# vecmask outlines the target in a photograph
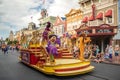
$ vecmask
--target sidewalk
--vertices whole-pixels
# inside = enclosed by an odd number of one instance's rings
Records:
[[[109,64],[116,65],[119,65],[120,67],[120,62],[118,63],[112,62],[105,60],[99,63]],[[95,62],[97,61],[91,60],[91,62]]]
[[[116,63],[108,61],[103,61],[102,63],[115,65],[120,65],[120,63]]]

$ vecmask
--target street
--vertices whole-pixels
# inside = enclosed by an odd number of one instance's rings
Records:
[[[19,54],[17,51],[12,52],[14,51],[9,51],[9,53],[7,54],[3,54],[3,53],[0,49],[0,80],[120,80],[120,75],[119,77],[120,69],[120,65],[116,65],[101,63],[97,64],[99,63],[92,62],[92,65],[96,66],[95,67],[94,71],[91,71],[93,72],[87,74],[74,76],[64,77],[60,77],[48,75],[42,73],[24,64],[20,62],[19,62],[18,58]]]

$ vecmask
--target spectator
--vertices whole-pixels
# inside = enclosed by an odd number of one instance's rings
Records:
[[[104,60],[104,54],[102,53],[98,53],[100,54],[97,54],[95,59],[93,60],[98,63],[105,61]]]
[[[110,45],[108,49],[109,59],[112,63],[113,60],[114,50],[112,46]]]
[[[84,55],[85,59],[90,59],[91,57],[91,45],[86,45]]]
[[[96,46],[96,54],[99,54],[100,50],[97,44]]]
[[[19,50],[19,46],[17,44],[16,49],[18,52]]]
[[[119,56],[120,52],[119,49],[120,51],[119,45],[115,45],[114,51],[115,53],[115,63],[119,63]]]
[[[102,57],[100,53],[98,54],[97,54],[95,59],[93,60],[98,63],[102,62]]]
[[[109,53],[107,52],[105,52],[104,57],[104,61],[109,61]]]
[[[4,49],[4,54],[6,54],[7,53],[8,55],[8,51],[9,47],[7,44]]]
[[[78,47],[76,46],[74,46],[73,51],[73,55],[75,59],[78,58],[79,58],[79,54],[80,52]]]
[[[97,53],[96,55],[96,44],[94,44],[92,50],[94,58],[95,56],[96,58]]]

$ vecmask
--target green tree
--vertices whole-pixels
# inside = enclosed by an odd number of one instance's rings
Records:
[[[8,41],[7,44],[10,45],[14,42],[11,41]]]
[[[8,42],[9,40],[9,38],[6,38],[5,41]]]
[[[17,44],[18,42],[19,41],[15,40],[14,39],[13,44]]]

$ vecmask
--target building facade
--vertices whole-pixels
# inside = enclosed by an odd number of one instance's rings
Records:
[[[70,12],[65,15],[66,17],[67,28],[67,32],[71,31],[78,28],[80,26],[82,19],[83,15],[82,17],[83,12],[79,9],[78,10],[72,9],[71,8]]]
[[[15,40],[16,40],[20,43],[22,33],[23,33],[28,37],[26,38],[31,39],[32,35],[33,32],[37,30],[37,28],[35,24],[36,23],[31,22],[28,24],[28,28],[24,28],[18,31],[17,30],[15,36]]]
[[[28,25],[28,30],[31,30],[36,29],[36,24],[32,22],[31,21]]]
[[[87,35],[91,37],[92,41],[93,44],[97,44],[100,48],[102,53],[103,51],[104,53],[104,50],[108,44],[112,44],[112,40],[113,36],[117,33],[118,21],[117,12],[118,14],[117,4],[117,0],[79,0],[79,2],[81,9],[83,12],[83,18],[81,26],[77,29],[76,30],[78,35],[83,31],[87,33]]]
[[[70,37],[72,44],[76,44],[76,39],[77,41],[76,37],[77,38],[75,29],[80,28],[78,27],[82,24],[81,23],[83,16],[83,11],[82,11],[79,9],[71,9],[70,12],[65,15],[66,17],[66,22],[67,26],[66,29],[65,36]]]
[[[20,41],[20,31],[16,31],[15,36],[14,34],[14,39],[18,41]]]
[[[53,26],[54,33],[57,35],[62,36],[63,36],[64,33],[66,28],[66,18],[57,16],[56,20]]]
[[[9,38],[10,41],[14,41],[14,35],[13,31],[10,31]]]
[[[120,47],[120,0],[118,0],[118,30],[117,34],[113,37],[114,43],[115,45],[119,45]]]
[[[40,23],[39,26],[40,24],[40,29],[43,28],[47,27],[46,26],[46,23],[49,22],[51,22],[53,25],[55,23],[56,17],[52,16],[47,16],[49,17],[41,18],[39,19]]]

